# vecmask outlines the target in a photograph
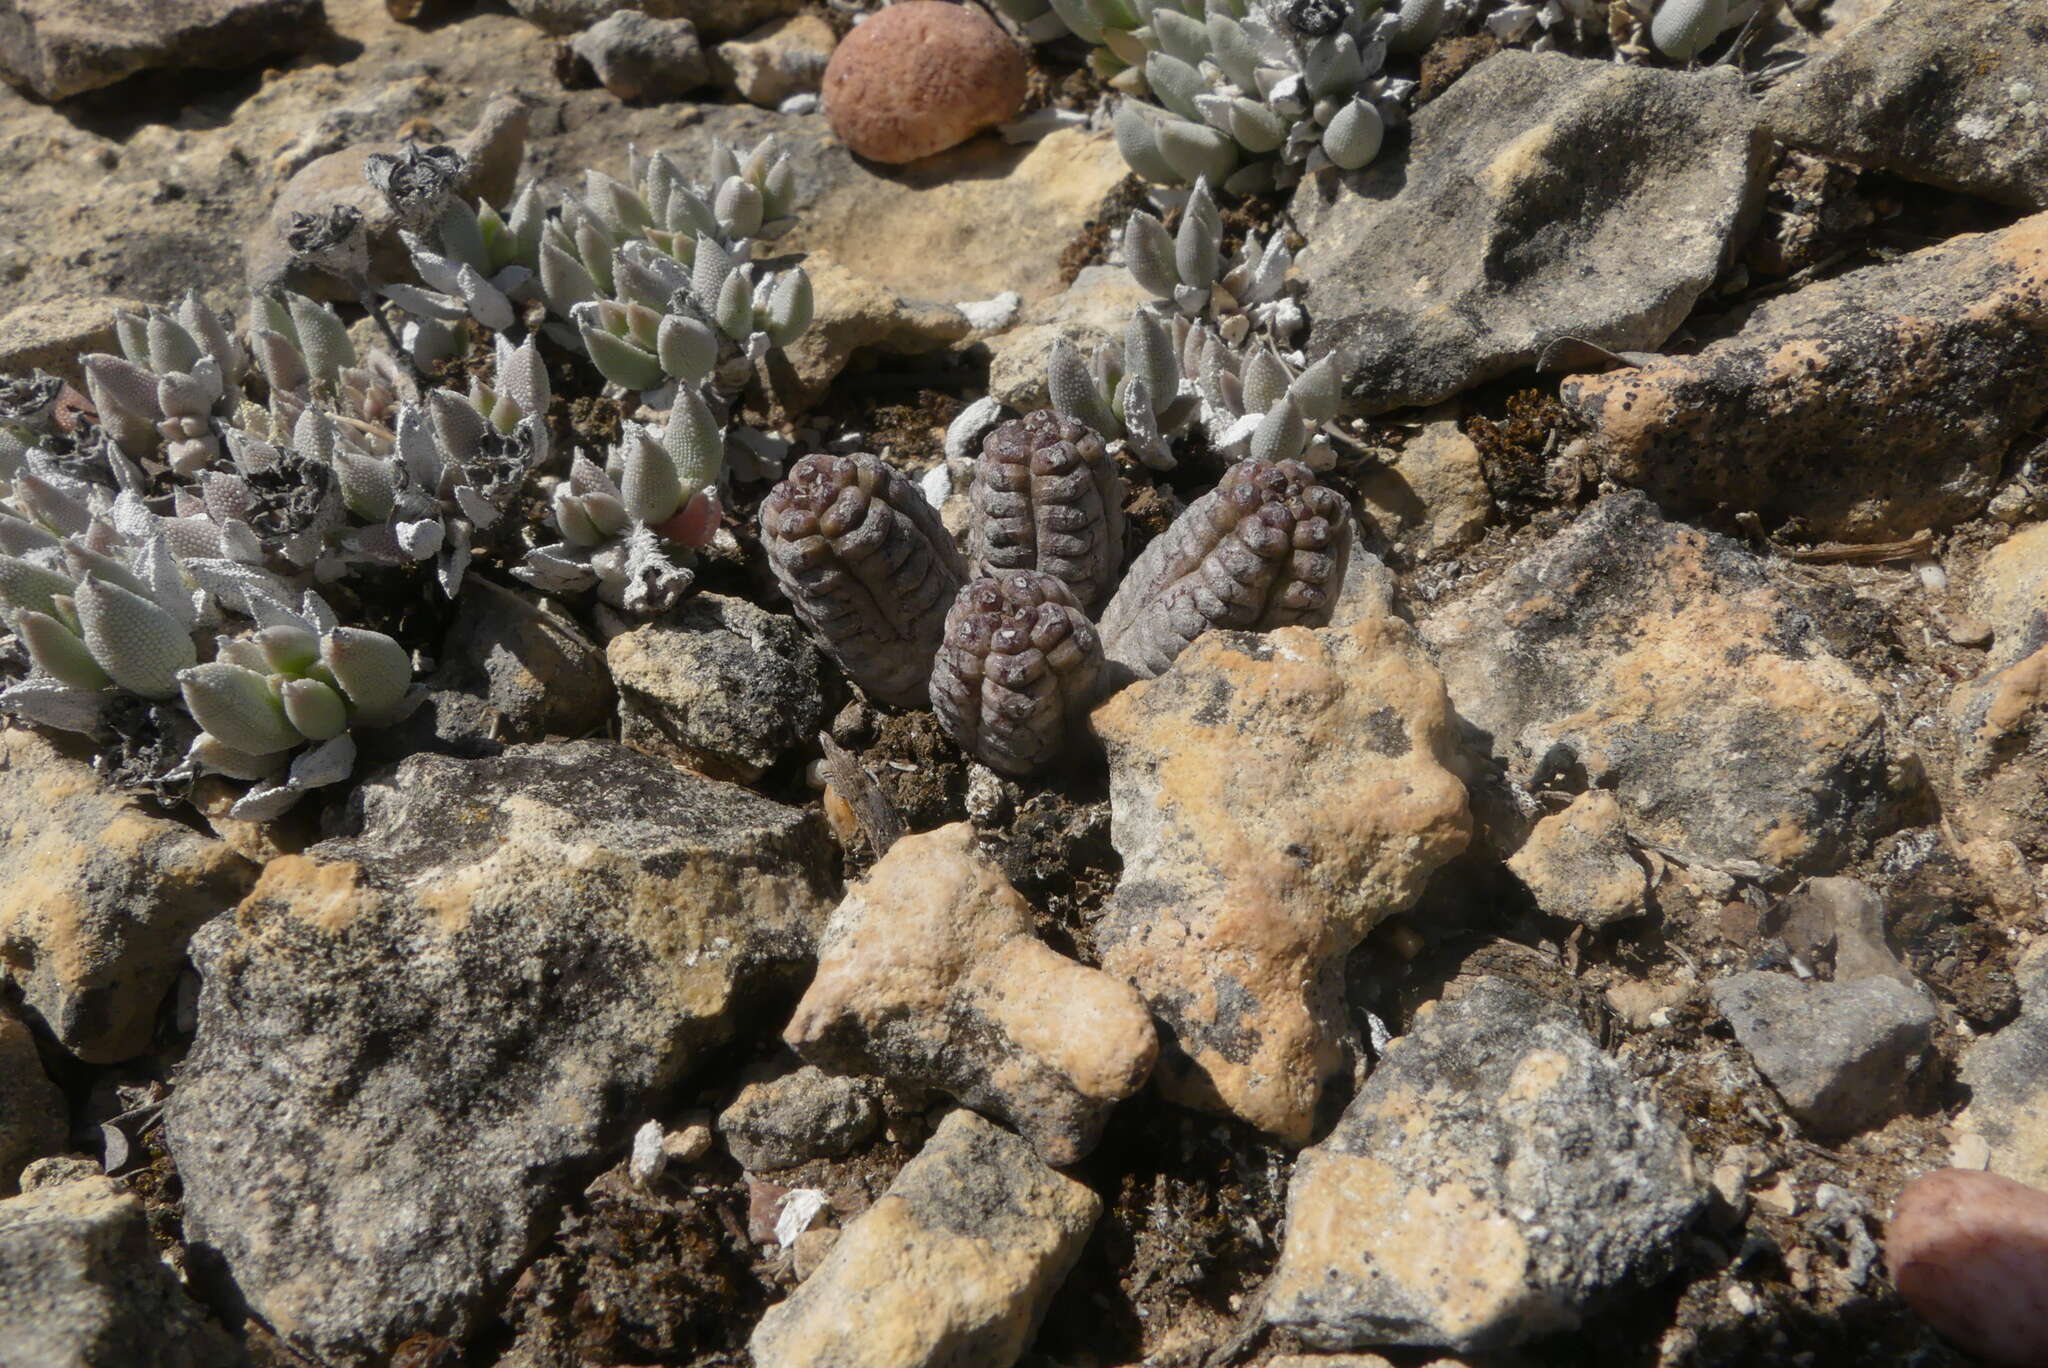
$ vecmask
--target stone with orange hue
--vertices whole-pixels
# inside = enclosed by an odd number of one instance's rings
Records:
[[[1289,1185],[1285,1239],[1262,1312],[1266,1321],[1318,1349],[1341,1350],[1383,1345],[1442,1346],[1461,1353],[1504,1348],[1534,1336],[1573,1329],[1601,1294],[1655,1273],[1707,1197],[1685,1137],[1565,1009],[1506,979],[1480,978],[1457,998],[1424,1006],[1407,1034],[1395,1039],[1328,1139],[1300,1155]]]
[[[1459,716],[1514,780],[1551,786],[1563,781],[1613,791],[1631,836],[1703,859],[1824,872],[1882,833],[1919,780],[1917,762],[1888,728],[1879,696],[1833,649],[1824,625],[1841,614],[1734,541],[1664,520],[1646,496],[1627,491],[1601,499],[1569,526],[1474,594],[1437,608],[1422,624]]]
[[[2048,860],[2048,522],[2021,529],[1987,556],[1969,578],[1971,611],[1993,629],[1993,641],[1981,675],[1955,689],[1948,714],[1959,744],[1955,787],[1968,830],[1981,839],[2012,841],[2032,860]]]
[[[907,163],[953,147],[977,133],[1016,116],[1026,95],[1027,65],[1019,48],[985,12],[975,6],[935,0],[901,0],[869,16],[839,43],[825,71],[822,90],[825,113],[836,134],[858,155],[889,164]]]
[[[1645,912],[1649,886],[1647,870],[1629,847],[1620,805],[1611,792],[1597,788],[1575,798],[1568,807],[1537,822],[1526,841],[1507,862],[1508,869],[1528,887],[1541,911],[1595,928]]]
[[[2048,411],[2048,214],[2039,214],[1997,232],[1968,235],[1767,300],[1699,351],[1564,383],[1562,399],[1590,429],[1590,453],[1613,481],[1646,490],[1673,512],[1754,511],[1770,529],[1797,517],[1806,536],[1878,542],[1965,520],[1985,508],[2010,445]]]
[[[796,978],[829,911],[830,846],[820,818],[603,741],[514,746],[487,760],[419,754],[365,781],[352,798],[347,834],[271,860],[241,906],[193,941],[202,980],[196,1038],[167,1112],[168,1141],[184,1182],[186,1236],[211,1247],[257,1315],[308,1356],[332,1364],[380,1363],[396,1343],[424,1330],[462,1339],[525,1259],[563,1185],[610,1154],[666,1091],[729,1031],[731,1014],[752,987]]]
[[[1094,1147],[1113,1104],[1142,1088],[1157,1055],[1156,1031],[1139,996],[1117,978],[1064,957],[1035,938],[1031,908],[994,863],[976,851],[972,826],[958,823],[899,840],[840,904],[822,937],[817,974],[783,1036],[804,1059],[842,1073],[867,1073],[937,1088],[1014,1126],[1053,1165],[1075,1163]]]
[[[1900,1194],[1884,1237],[1885,1262],[1900,1295],[1922,1318],[1965,1350],[1997,1368],[2036,1368],[2048,1359],[2048,1192],[1992,1173],[1943,1168],[1913,1181]]]
[[[159,1007],[184,961],[188,940],[205,921],[233,907],[253,881],[257,869],[226,846],[103,785],[87,761],[91,748],[55,741],[29,729],[0,730],[0,929],[0,969],[21,995],[23,1008],[74,1054],[90,1063],[110,1063],[137,1055],[148,1047]]]
[[[1235,1115],[1292,1144],[1307,1142],[1323,1086],[1344,1064],[1349,1036],[1341,973],[1346,954],[1383,918],[1414,903],[1432,871],[1463,849],[1471,832],[1464,788],[1452,771],[1450,719],[1442,681],[1404,623],[1374,615],[1344,628],[1209,633],[1197,638],[1163,675],[1125,688],[1091,719],[1111,756],[1112,839],[1124,861],[1123,876],[1096,930],[1104,970],[1132,982],[1166,1028],[1157,1079],[1164,1094],[1186,1105]]]

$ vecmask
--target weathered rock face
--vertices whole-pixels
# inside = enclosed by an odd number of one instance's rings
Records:
[[[1906,785],[1906,757],[1893,751],[1877,696],[1821,642],[1816,612],[1753,555],[1726,539],[1662,520],[1647,498],[1629,492],[1601,499],[1568,528],[1482,590],[1424,620],[1421,632],[1436,654],[1457,713],[1518,779],[1582,767],[1587,785],[1613,789],[1633,835],[1715,861],[1740,860],[1822,870],[1880,831]]]
[[[557,1187],[599,1157],[728,1025],[728,1015],[750,984],[806,962],[827,909],[828,845],[820,819],[600,741],[514,747],[487,761],[418,755],[364,783],[352,833],[272,861],[235,916],[219,920],[193,950],[204,979],[196,1040],[167,1114],[169,1143],[185,1185],[187,1239],[216,1256],[252,1308],[283,1336],[333,1363],[369,1362],[419,1330],[459,1335],[529,1254]]]
[[[83,391],[86,383],[78,359],[82,354],[119,351],[114,321],[117,310],[138,311],[145,306],[139,301],[122,298],[74,296],[23,305],[0,318],[0,373],[24,375],[38,368],[56,375]]]
[[[1388,541],[1400,542],[1419,560],[1456,552],[1479,539],[1492,516],[1493,501],[1485,480],[1477,445],[1461,431],[1454,417],[1437,417],[1406,443],[1394,464],[1368,469],[1359,478],[1360,511]]]
[[[1030,908],[994,864],[976,853],[972,826],[958,823],[898,840],[834,912],[820,947],[818,972],[783,1037],[805,1059],[842,1072],[865,1072],[936,1087],[1015,1126],[1051,1164],[1071,1164],[1093,1149],[1112,1105],[1143,1086],[1157,1054],[1157,1037],[1139,996],[1114,977],[1065,958],[1035,939]]]
[[[1061,294],[1027,305],[1017,325],[989,339],[989,395],[1023,413],[1049,405],[1048,366],[1054,342],[1064,335],[1086,356],[1103,343],[1121,336],[1134,313],[1152,300],[1150,294],[1121,266],[1093,265],[1084,267]]]
[[[132,1057],[147,1048],[156,1012],[184,960],[187,942],[202,923],[233,906],[255,878],[255,867],[220,843],[102,786],[90,767],[38,733],[14,728],[0,734],[0,868],[9,872],[0,882],[0,967],[21,992],[23,1005],[66,1047],[86,1062],[108,1063]]]
[[[465,580],[462,592],[463,607],[442,643],[441,664],[431,682],[437,689],[453,689],[478,695],[491,715],[491,733],[505,741],[532,741],[547,736],[580,736],[603,724],[612,702],[612,687],[603,652],[587,639],[573,619],[548,600],[502,587],[480,576]]]
[[[752,782],[785,753],[810,744],[823,714],[822,665],[802,626],[791,616],[769,613],[744,600],[705,593],[694,596],[664,617],[613,638],[604,652],[621,697],[622,740],[634,748],[676,759],[712,777]]]
[[[2009,444],[2048,411],[2048,215],[2037,215],[1998,232],[1964,236],[1768,300],[1743,318],[1735,331],[1690,354],[1564,383],[1561,397],[1590,431],[1590,453],[1613,480],[1649,491],[1669,511],[1754,511],[1772,528],[1794,517],[1813,536],[1861,541],[1901,537],[1968,518],[1985,507]]]
[[[951,1113],[882,1197],[844,1232],[820,1266],[789,1298],[765,1314],[749,1343],[757,1368],[936,1368],[944,1363],[1007,1368],[1022,1355],[1055,1291],[1080,1253],[1100,1211],[1100,1200],[1087,1188],[1048,1169],[1028,1144],[968,1111]]]
[[[247,1362],[242,1350],[187,1297],[159,1255],[141,1202],[109,1178],[94,1177],[47,1187],[0,1202],[0,1352],[12,1368],[233,1368]]]
[[[2015,535],[1986,558],[1973,578],[1972,609],[1993,628],[1994,640],[1983,674],[1956,689],[1948,708],[1958,741],[1958,787],[1970,828],[1986,838],[2017,841],[2032,859],[2048,859],[2048,838],[2042,834],[2048,817],[2048,524],[2038,524]]]
[[[1733,1026],[1735,1034],[1803,1126],[1824,1139],[1843,1138],[1888,1120],[1903,1104],[1907,1078],[1927,1049],[1938,1014],[1924,994],[1888,975],[1836,981],[1802,980],[1788,974],[1752,971],[1719,980],[1712,987],[1713,1002]]]
[[[0,77],[52,101],[105,86],[150,68],[236,68],[305,49],[318,38],[321,0],[150,0],[82,5],[73,0],[10,0],[0,19]]]
[[[1568,807],[1537,822],[1525,844],[1507,862],[1509,869],[1529,888],[1541,911],[1594,927],[1642,913],[1646,908],[1648,872],[1627,845],[1625,821],[1618,800],[1607,790],[1592,790],[1575,798]]]
[[[1825,56],[1810,63],[1771,91],[1764,104],[1764,123],[1779,140],[1858,166],[1895,172],[1908,178],[2026,207],[2048,209],[2048,30],[2037,7],[2024,0],[1922,0],[1887,7]]]
[[[1309,243],[1297,260],[1313,325],[1307,350],[1341,354],[1347,391],[1366,412],[1436,402],[1470,386],[1532,364],[1559,338],[1576,337],[1613,349],[1652,348],[1668,337],[1715,278],[1732,239],[1760,203],[1767,144],[1738,82],[1731,79],[1507,51],[1489,58],[1416,114],[1412,147],[1351,177],[1310,177],[1296,194],[1291,209]]]
[[[63,1150],[68,1132],[66,1100],[44,1071],[29,1029],[9,1012],[0,1009],[0,1197],[15,1193],[19,1173],[28,1162]]]
[[[785,1074],[748,1083],[717,1119],[719,1135],[732,1155],[749,1172],[789,1167],[814,1157],[847,1155],[860,1146],[880,1124],[879,1087],[873,1079],[838,1076],[807,1065]]]
[[[1958,1074],[1969,1091],[1969,1103],[1956,1122],[1959,1128],[1982,1136],[1989,1146],[1989,1171],[2037,1187],[2048,1187],[2048,947],[2034,949],[2017,969],[2022,1006],[2019,1016],[1992,1035],[1972,1045],[1964,1057]]]
[[[1327,1141],[1302,1153],[1289,1186],[1287,1233],[1265,1305],[1265,1319],[1324,1349],[1385,1344],[1440,1345],[1463,1351],[1504,1347],[1539,1334],[1572,1329],[1597,1296],[1650,1272],[1704,1203],[1686,1140],[1565,1010],[1508,981],[1485,977],[1460,998],[1424,1007],[1412,1031],[1394,1041]]]
[[[1198,638],[1162,676],[1130,686],[1097,711],[1092,724],[1110,749],[1113,840],[1125,870],[1096,930],[1104,969],[1133,983],[1165,1029],[1158,1081],[1163,1092],[1186,1105],[1234,1114],[1291,1143],[1306,1143],[1323,1084],[1339,1069],[1348,1036],[1340,972],[1344,957],[1380,919],[1413,903],[1431,872],[1465,847],[1470,828],[1464,788],[1452,772],[1449,715],[1441,681],[1401,621],[1377,616],[1343,629],[1284,628],[1262,635],[1214,631]]]

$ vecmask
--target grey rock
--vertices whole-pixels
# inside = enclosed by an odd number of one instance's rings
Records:
[[[717,1119],[718,1132],[732,1156],[750,1173],[785,1168],[818,1157],[839,1157],[854,1151],[873,1134],[881,1119],[878,1085],[869,1079],[829,1074],[810,1064],[777,1076],[748,1083]]]
[[[180,969],[190,937],[203,923],[234,906],[255,878],[256,868],[229,848],[102,785],[76,742],[57,743],[32,730],[0,731],[0,868],[9,872],[0,883],[0,970],[19,989],[23,1009],[74,1055],[90,1063],[111,1063],[138,1055],[148,1046],[159,1007]]]
[[[2009,446],[2048,411],[2048,213],[1991,233],[1969,234],[1779,296],[1727,319],[1693,352],[1564,382],[1560,397],[1587,431],[1587,455],[1616,483],[1644,489],[1674,514],[1754,511],[1770,529],[1797,518],[1801,536],[1866,541],[1905,537],[1975,516],[1991,497]]]
[[[1742,1044],[1803,1126],[1824,1140],[1844,1138],[1888,1121],[1903,1105],[1906,1078],[1928,1047],[1938,1013],[1922,993],[1888,976],[1829,982],[1755,970],[1721,979],[1711,986],[1711,996]]]
[[[1521,848],[1507,861],[1508,868],[1528,887],[1541,911],[1595,928],[1645,912],[1649,889],[1648,872],[1629,846],[1621,806],[1610,791],[1596,789],[1577,796],[1568,807],[1537,822]]]
[[[746,32],[769,20],[796,13],[802,6],[802,0],[508,0],[514,12],[552,34],[575,33],[618,13],[635,12],[657,19],[686,19],[708,37],[728,37]]]
[[[239,1347],[189,1299],[159,1255],[141,1201],[107,1178],[96,1177],[45,1187],[0,1202],[0,1356],[10,1368],[235,1368],[248,1362]]]
[[[809,1278],[763,1317],[748,1343],[757,1368],[937,1368],[947,1364],[1010,1368],[1025,1351],[1054,1293],[1078,1257],[1100,1211],[1101,1201],[1088,1188],[1049,1169],[1024,1141],[966,1110],[951,1113],[881,1198],[844,1231]]]
[[[1957,743],[1956,785],[1967,827],[1987,838],[2014,842],[2030,859],[2048,861],[2048,521],[2022,529],[1986,556],[1970,577],[1970,608],[1995,634],[1981,674],[1954,690],[1947,710]]]
[[[1463,996],[1426,1007],[1407,1034],[1395,1040],[1327,1140],[1301,1154],[1289,1185],[1286,1236],[1263,1310],[1266,1321],[1325,1351],[1391,1344],[1444,1346],[1462,1352],[1503,1348],[1537,1335],[1573,1329],[1604,1294],[1660,1272],[1672,1245],[1703,1207],[1706,1194],[1684,1136],[1566,1011],[1517,983],[1482,977]]]
[[[1989,1144],[1989,1171],[2038,1188],[2048,1188],[2048,947],[2034,949],[2017,968],[2021,1001],[2020,1015],[1992,1035],[1973,1044],[1961,1060],[1960,1080],[1969,1090],[1969,1103],[1957,1119],[1957,1128],[1980,1135]]]
[[[989,339],[989,394],[1020,412],[1041,408],[1049,404],[1048,367],[1053,344],[1066,336],[1086,356],[1104,343],[1121,337],[1133,313],[1151,301],[1151,295],[1121,266],[1093,265],[1083,267],[1063,293],[1029,304],[1017,325]]]
[[[423,1330],[462,1338],[527,1258],[562,1187],[595,1167],[728,1026],[745,994],[805,964],[827,909],[829,846],[821,819],[601,741],[517,746],[485,761],[420,755],[369,779],[353,798],[350,832],[272,861],[236,916],[219,920],[193,947],[203,980],[195,1041],[166,1114],[170,1148],[184,1182],[186,1238],[211,1249],[253,1310],[304,1350],[338,1365],[379,1361],[397,1342]]]
[[[1889,6],[1769,93],[1763,107],[1764,123],[1779,140],[1843,162],[2024,207],[2048,209],[2048,26],[2031,0],[1919,0]]]
[[[788,615],[770,613],[742,599],[705,593],[695,595],[661,618],[612,638],[604,652],[620,696],[621,739],[634,748],[676,760],[711,776],[750,783],[789,752],[812,745],[823,715],[822,662],[800,623]]]
[[[1439,608],[1422,623],[1457,711],[1480,744],[1525,783],[1582,768],[1586,785],[1613,790],[1633,836],[1703,858],[1824,872],[1884,831],[1916,778],[1916,767],[1888,731],[1879,696],[1831,649],[1823,628],[1831,614],[1734,541],[1665,520],[1642,494],[1621,493],[1599,500],[1566,529],[1468,598]]]
[[[606,90],[623,100],[671,101],[709,82],[712,73],[694,26],[686,19],[656,19],[634,10],[614,13],[573,38],[570,45],[576,56],[589,64]]]
[[[140,71],[155,68],[234,69],[305,50],[318,40],[323,24],[322,0],[148,0],[144,3],[90,3],[86,0],[9,0],[0,16],[0,77],[52,101],[109,85]]]
[[[459,611],[441,646],[441,664],[430,682],[435,688],[465,691],[482,698],[492,718],[492,734],[503,741],[532,741],[548,736],[582,736],[600,728],[610,716],[613,692],[604,654],[558,606],[537,595],[505,588],[478,576],[464,578]]]
[[[60,1152],[66,1146],[68,1111],[64,1096],[46,1075],[28,1027],[4,1008],[0,1008],[0,1197],[15,1193],[20,1173],[29,1162]]]
[[[1833,877],[1808,880],[1768,911],[1760,923],[1760,934],[1781,940],[1788,951],[1819,976],[1841,982],[1882,975],[1913,987],[1918,982],[1893,950],[1887,938],[1884,895],[1868,885],[1852,878]]]
[[[1390,463],[1367,468],[1356,478],[1361,513],[1388,542],[1401,542],[1412,558],[1427,559],[1451,555],[1478,540],[1493,517],[1493,499],[1485,480],[1479,450],[1446,407],[1430,414],[1425,425],[1409,439]]]
[[[1492,55],[1416,114],[1412,146],[1352,176],[1310,178],[1295,195],[1291,209],[1309,243],[1297,259],[1310,318],[1309,354],[1339,353],[1348,394],[1367,412],[1432,402],[1536,362],[1551,344],[1571,336],[1614,349],[1653,348],[1671,334],[1717,275],[1730,245],[1760,205],[1768,145],[1738,79],[1726,70],[1697,74],[1517,52]]]

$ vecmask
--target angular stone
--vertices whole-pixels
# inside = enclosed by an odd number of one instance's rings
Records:
[[[687,19],[707,37],[727,37],[750,30],[771,19],[789,16],[802,8],[803,0],[508,0],[513,11],[551,34],[572,34],[620,12],[640,12],[654,19]]]
[[[442,643],[441,664],[430,682],[437,689],[452,689],[480,696],[493,718],[492,733],[502,741],[533,741],[548,736],[582,736],[603,725],[611,709],[613,691],[604,652],[587,639],[572,618],[545,598],[499,586],[480,576],[464,579],[460,610]]]
[[[767,612],[744,600],[705,593],[693,596],[662,618],[612,638],[604,652],[620,694],[622,740],[633,748],[675,759],[712,777],[751,783],[787,752],[812,745],[823,713],[822,664],[803,627],[791,616]]]
[[[1770,92],[1763,105],[1764,122],[1777,139],[1856,166],[1893,172],[1910,179],[2029,208],[2048,208],[2048,26],[2030,0],[1918,0],[1886,7],[1826,55],[1807,64]]]
[[[234,906],[255,878],[256,868],[220,842],[153,812],[101,783],[88,763],[36,731],[12,728],[0,733],[0,870],[0,967],[21,992],[23,1006],[64,1046],[87,1063],[112,1063],[147,1049],[158,1009],[184,960],[188,940],[203,923]]]
[[[1684,1136],[1565,1010],[1505,979],[1481,978],[1460,998],[1425,1006],[1409,1032],[1393,1042],[1328,1139],[1301,1154],[1289,1185],[1286,1236],[1263,1310],[1266,1321],[1326,1350],[1392,1344],[1444,1346],[1460,1351],[1502,1348],[1537,1335],[1575,1328],[1602,1294],[1654,1273],[1707,1196]]]
[[[1883,975],[1914,987],[1918,981],[1891,948],[1886,935],[1886,909],[1883,894],[1856,879],[1835,877],[1808,880],[1768,911],[1758,930],[1762,937],[1776,938],[1812,972],[1838,982]]]
[[[1841,1139],[1885,1122],[1903,1106],[1907,1076],[1926,1051],[1938,1014],[1924,994],[1888,976],[1842,981],[1801,980],[1788,974],[1752,970],[1714,982],[1710,994],[1742,1044],[1803,1126],[1823,1139]]]
[[[1507,861],[1508,868],[1529,888],[1541,911],[1594,928],[1645,912],[1649,887],[1647,870],[1629,848],[1621,806],[1611,792],[1597,788],[1576,797],[1568,807],[1537,822],[1525,844]]]
[[[1362,471],[1358,480],[1360,511],[1388,541],[1404,543],[1410,555],[1420,560],[1454,553],[1477,541],[1492,518],[1494,503],[1484,477],[1478,448],[1453,417],[1436,417],[1405,443],[1394,462]]]
[[[217,921],[193,948],[203,979],[196,1039],[166,1113],[169,1144],[184,1184],[186,1238],[211,1249],[250,1306],[281,1335],[327,1363],[379,1363],[397,1342],[422,1331],[461,1339],[527,1258],[562,1187],[625,1140],[627,1131],[728,1027],[748,991],[807,962],[827,908],[830,854],[821,819],[602,741],[516,746],[483,761],[420,754],[366,781],[352,801],[350,833],[272,861],[235,916]]]
[[[803,1058],[827,1068],[933,1086],[1018,1128],[1050,1163],[1068,1165],[1092,1150],[1112,1105],[1141,1088],[1157,1056],[1157,1037],[1138,995],[1109,975],[1065,958],[1035,938],[1030,907],[993,863],[976,852],[972,826],[958,823],[899,840],[839,905],[820,944],[818,972],[783,1035]]]
[[[837,1157],[853,1152],[875,1131],[881,1119],[877,1085],[870,1079],[832,1075],[809,1064],[778,1076],[748,1083],[717,1119],[718,1132],[730,1153],[749,1173],[789,1167],[817,1157]]]
[[[1969,1103],[1957,1119],[1958,1128],[1980,1135],[1989,1145],[1989,1171],[2040,1188],[2048,1188],[2048,944],[2038,944],[2017,967],[2022,1007],[2018,1017],[1968,1049],[1959,1068],[1960,1081],[1969,1089]]]
[[[145,3],[82,3],[78,0],[9,0],[0,23],[0,77],[51,102],[111,84],[137,72],[154,68],[236,69],[306,49],[317,41],[322,25],[322,0],[149,0]]]
[[[570,46],[577,57],[588,63],[606,89],[622,100],[669,101],[710,82],[710,66],[693,24],[681,19],[660,20],[631,10],[613,14],[575,37]]]
[[[0,1198],[16,1192],[20,1172],[31,1161],[57,1153],[65,1147],[68,1134],[67,1100],[46,1075],[28,1027],[5,1010],[0,1008]]]
[[[1796,517],[1805,536],[1861,541],[1900,538],[1967,519],[1985,508],[2010,443],[2048,412],[2048,215],[2037,215],[1998,232],[1966,235],[1767,300],[1695,352],[1563,383],[1562,400],[1589,430],[1590,453],[1611,480],[1646,490],[1673,513],[1754,511],[1772,529]]]
[[[1994,638],[1982,674],[1954,690],[1948,714],[1959,744],[1955,789],[1968,827],[1982,838],[2013,841],[2033,860],[2048,860],[2048,522],[2019,531],[1985,558],[1971,578],[1971,610],[1993,628]]]
[[[1290,1143],[1306,1143],[1323,1085],[1340,1068],[1349,1034],[1341,972],[1345,956],[1381,919],[1414,903],[1432,871],[1463,849],[1471,832],[1464,788],[1453,773],[1449,709],[1441,681],[1404,623],[1374,616],[1346,628],[1206,633],[1157,678],[1130,686],[1094,713],[1093,725],[1110,750],[1113,843],[1124,860],[1123,876],[1096,929],[1103,968],[1135,984],[1163,1027],[1160,1090],[1182,1104],[1235,1115]]]
[[[844,267],[825,250],[807,255],[803,264],[813,286],[815,316],[809,329],[771,361],[775,398],[789,413],[802,413],[822,400],[832,381],[858,356],[872,352],[920,356],[964,339],[972,329],[967,319],[952,305],[906,299],[889,287]]]
[[[1643,495],[1625,492],[1599,500],[1574,523],[1471,597],[1439,609],[1422,624],[1459,715],[1518,780],[1533,781],[1555,771],[1583,769],[1585,785],[1614,790],[1632,835],[1707,859],[1823,871],[1880,833],[1912,781],[1911,758],[1894,750],[1878,696],[1829,650],[1819,628],[1827,614],[1736,542],[1662,519]]]
[[[950,1364],[1008,1368],[1023,1354],[1060,1283],[1074,1264],[1100,1212],[1101,1201],[1088,1188],[1049,1169],[1025,1142],[964,1109],[949,1114],[917,1157],[904,1167],[886,1193],[842,1233],[819,1267],[785,1301],[769,1309],[748,1341],[756,1368],[937,1368]]]
[[[1341,355],[1347,393],[1366,412],[1430,403],[1536,362],[1554,342],[1573,337],[1616,350],[1653,348],[1671,334],[1717,275],[1727,250],[1760,205],[1768,146],[1738,79],[1726,69],[1694,74],[1518,51],[1492,55],[1416,114],[1411,149],[1381,159],[1357,175],[1309,177],[1293,197],[1292,212],[1308,242],[1296,260],[1312,325],[1306,350]]]
[[[712,62],[713,75],[749,102],[772,108],[793,95],[817,91],[838,38],[831,25],[819,14],[802,14],[775,21],[740,38],[717,45]]]
[[[238,1368],[248,1361],[238,1345],[184,1294],[175,1275],[158,1254],[142,1202],[109,1178],[95,1177],[50,1186],[0,1201],[0,1355],[11,1368]]]

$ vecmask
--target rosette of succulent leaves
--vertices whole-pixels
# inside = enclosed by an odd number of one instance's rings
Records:
[[[1722,36],[1751,22],[1763,10],[1768,18],[1767,0],[1447,0],[1447,20],[1462,30],[1479,21],[1501,43],[1540,52],[1569,46],[1584,49],[1604,37],[1619,61],[1647,62],[1658,56],[1680,63],[1695,61]]]
[[[1133,316],[1122,339],[1103,343],[1086,360],[1066,338],[1055,340],[1047,383],[1054,410],[1124,444],[1137,460],[1155,469],[1173,469],[1172,440],[1199,419],[1212,449],[1231,459],[1301,460],[1317,471],[1328,471],[1336,461],[1331,441],[1340,400],[1336,362],[1331,356],[1310,364],[1287,344],[1304,319],[1286,276],[1293,259],[1280,232],[1264,240],[1251,233],[1227,260],[1221,252],[1222,221],[1205,180],[1197,178],[1174,234],[1144,209],[1132,212],[1121,241],[1126,270],[1154,299]]]

